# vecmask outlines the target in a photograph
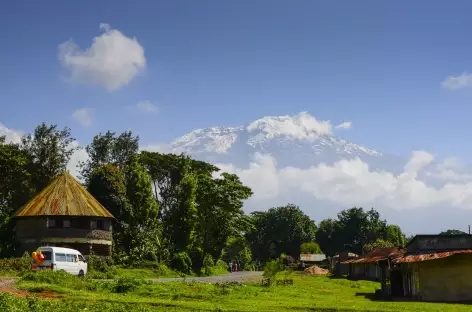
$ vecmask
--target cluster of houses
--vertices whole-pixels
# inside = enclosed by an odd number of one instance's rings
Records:
[[[384,295],[396,298],[400,297],[428,301],[459,302],[472,301],[472,235],[417,235],[409,242],[405,248],[379,248],[361,256],[341,254],[331,260],[333,274],[346,275],[352,279],[360,279],[375,280],[381,282],[381,291]]]
[[[300,260],[313,264],[326,264],[333,275],[342,276],[355,280],[368,280],[379,281],[381,285],[380,293],[383,297],[430,301],[453,302],[472,302],[472,235],[463,235],[417,235],[409,242],[405,248],[378,248],[360,256],[350,252],[342,252],[328,259],[321,255],[301,255]]]

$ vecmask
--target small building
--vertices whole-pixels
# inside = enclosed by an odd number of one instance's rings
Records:
[[[112,221],[115,217],[104,207],[67,171],[58,176],[43,190],[18,211],[14,216],[16,223],[17,254],[21,255],[25,252],[31,252],[42,246],[52,246],[73,248],[85,255],[89,255],[92,251],[95,255],[106,256],[111,255],[112,241]]]
[[[356,280],[368,280],[384,282],[389,278],[389,262],[404,255],[404,249],[402,248],[392,247],[394,248],[377,248],[357,258],[343,262],[343,264],[349,264],[349,273],[348,278]],[[382,288],[387,287],[384,284]]]
[[[346,261],[355,259],[359,257],[357,254],[350,252],[345,251],[337,254],[330,259],[329,269],[332,274],[339,276],[348,275],[349,273],[349,264],[345,263]]]
[[[472,301],[472,235],[417,235],[407,244],[404,256],[394,261],[396,265],[394,271],[400,272],[392,276],[391,280],[401,284],[403,296],[426,301],[446,301],[451,302]]]

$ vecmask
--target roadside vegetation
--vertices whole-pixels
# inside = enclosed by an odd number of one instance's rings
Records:
[[[373,301],[368,297],[379,287],[378,283],[365,281],[353,281],[323,277],[292,275],[293,285],[279,285],[275,283],[271,286],[262,286],[259,282],[243,284],[235,282],[215,284],[192,282],[153,283],[138,279],[122,278],[111,282],[93,280],[86,278],[82,279],[59,272],[41,272],[36,274],[30,273],[23,276],[17,283],[16,287],[28,293],[27,297],[0,293],[0,309],[7,312],[40,311],[54,312],[59,311],[111,311],[115,312],[176,311],[426,311],[471,311],[470,306],[457,304],[436,304],[432,303]],[[280,280],[285,278],[285,272],[280,272],[276,279]]]

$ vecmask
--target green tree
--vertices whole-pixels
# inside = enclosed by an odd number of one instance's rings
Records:
[[[85,162],[81,162],[79,165],[81,169],[80,174],[87,182],[93,170],[98,167],[108,164],[112,164],[121,169],[124,169],[135,160],[138,154],[139,146],[139,136],[133,136],[132,131],[126,131],[117,136],[115,132],[108,131],[105,133],[100,133],[94,137],[91,143],[85,148],[89,157]]]
[[[300,252],[303,254],[321,254],[322,252],[320,246],[315,242],[307,242],[300,245]]]
[[[331,256],[338,252],[345,251],[350,251],[359,254],[363,252],[365,246],[374,243],[379,239],[388,242],[389,245],[398,246],[405,246],[405,237],[398,226],[394,225],[387,225],[386,221],[381,219],[379,213],[373,209],[366,211],[362,208],[358,208],[354,207],[340,212],[336,219],[331,219],[323,220],[320,224],[316,236],[316,240],[326,255]]]
[[[231,261],[237,261],[240,266],[241,270],[244,270],[252,261],[252,253],[243,235],[238,237],[229,237],[227,244],[222,253],[222,258],[227,264]]]
[[[364,245],[364,252],[369,252],[375,249],[380,248],[386,248],[397,247],[399,246],[395,246],[392,242],[384,240],[385,239],[379,238],[376,241],[368,243]]]
[[[406,239],[405,235],[401,230],[401,228],[397,225],[387,225],[385,231],[384,240],[389,242],[395,247],[404,247],[406,244]]]
[[[47,125],[44,123],[36,127],[33,134],[25,135],[22,139],[22,143],[21,148],[29,155],[31,162],[31,168],[28,170],[32,177],[33,186],[37,192],[43,189],[61,172],[64,171],[72,155],[77,148],[73,143],[75,140],[71,135],[70,128],[58,129],[57,125]]]
[[[283,253],[287,254],[298,259],[300,252],[300,247],[302,243],[313,241],[315,239],[316,227],[315,222],[305,215],[299,207],[289,203],[288,205],[275,208],[271,208],[266,212],[258,212],[252,213],[252,218],[254,226],[253,230],[247,233],[246,237],[251,247],[253,255],[256,259],[264,261],[269,258],[273,258]]]
[[[467,233],[460,230],[453,229],[449,229],[446,231],[444,231],[439,234],[440,235],[462,235],[467,234]]]
[[[219,257],[229,237],[239,235],[248,229],[249,224],[242,209],[244,200],[248,199],[252,194],[251,189],[243,185],[237,176],[233,174],[223,173],[220,178],[214,179],[210,176],[204,175],[199,176],[199,184],[197,190],[197,208],[196,243],[201,249],[204,255],[209,254],[214,258]]]
[[[5,138],[0,136],[0,216],[10,216],[15,212],[31,198],[35,191],[31,184],[31,175],[30,170],[32,165],[31,158],[27,152],[21,149],[19,145],[15,144],[5,144]]]

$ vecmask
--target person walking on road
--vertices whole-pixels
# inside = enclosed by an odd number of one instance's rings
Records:
[[[229,265],[229,272],[231,273],[233,270],[233,264],[230,260]]]

